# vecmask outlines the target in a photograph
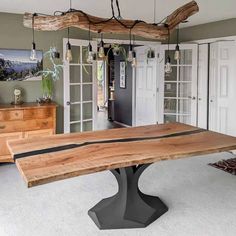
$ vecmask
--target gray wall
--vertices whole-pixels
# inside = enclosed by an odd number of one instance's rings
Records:
[[[23,16],[15,14],[0,13],[0,29],[1,33],[0,40],[0,48],[17,49],[30,49],[32,41],[32,30],[28,29],[23,26]],[[37,98],[42,96],[41,85],[40,81],[29,82],[25,81],[20,82],[0,82],[0,103],[10,103],[13,98],[12,93],[14,88],[17,86],[22,88],[24,92],[24,102],[34,102]],[[43,50],[44,52],[49,50],[50,46],[56,46],[62,55],[63,41],[62,39],[67,36],[67,30],[52,32],[35,32],[35,38],[37,49]],[[63,128],[63,80],[62,78],[56,82],[54,86],[54,98],[55,102],[59,105],[57,113],[57,132],[62,132]],[[86,31],[71,30],[71,37],[76,38],[85,39],[87,35]]]
[[[131,63],[127,63],[126,72],[126,88],[120,88],[120,61],[124,61],[124,59],[122,55],[115,57],[115,120],[122,123],[132,126],[132,68],[130,64]],[[125,46],[126,50],[128,49],[127,45],[126,47]]]
[[[236,18],[232,18],[234,19],[231,19],[220,21],[204,24],[191,27],[184,28],[180,30],[180,41],[183,42],[197,40],[203,39],[214,38],[229,36],[236,36]]]
[[[23,15],[16,14],[0,13],[0,48],[13,49],[30,49],[32,41],[32,30],[24,27],[23,24]],[[34,102],[37,98],[42,96],[41,87],[41,81],[30,82],[24,81],[22,82],[0,82],[0,103],[10,103],[13,98],[12,93],[13,89],[17,86],[22,88],[24,92],[24,102]],[[35,32],[35,38],[37,49],[39,49],[47,52],[50,46],[56,46],[60,52],[62,57],[63,49],[63,44],[62,39],[67,37],[67,30],[61,30],[63,31],[51,32]],[[61,79],[55,83],[54,88],[54,101],[59,105],[57,113],[57,132],[63,132],[63,79],[61,75]],[[71,38],[83,39],[87,39],[88,35],[87,31],[76,29],[71,29]],[[108,34],[104,36],[107,38],[112,38],[127,39],[127,36]],[[92,34],[92,37],[100,37],[96,34]],[[142,40],[142,38],[138,38],[136,39]]]

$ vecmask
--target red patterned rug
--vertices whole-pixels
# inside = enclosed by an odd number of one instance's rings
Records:
[[[222,160],[218,162],[214,163],[210,163],[209,165],[222,170],[232,174],[235,175],[236,175],[236,158],[231,158],[233,159],[223,160]]]

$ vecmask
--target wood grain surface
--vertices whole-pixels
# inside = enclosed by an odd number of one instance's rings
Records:
[[[81,11],[74,11],[63,14],[65,15],[56,15],[50,16],[40,15],[40,14],[34,17],[34,29],[42,31],[53,31],[65,29],[69,27],[74,27],[79,28],[85,30],[91,30],[92,32],[101,33],[130,34],[130,29],[121,25],[117,20],[105,21],[108,19],[101,18],[87,14],[87,16]],[[163,40],[168,38],[169,32],[171,32],[181,23],[199,11],[198,5],[195,1],[191,1],[177,9],[168,16],[165,22],[166,26],[162,25],[155,25],[150,23],[142,22],[136,24],[132,30],[132,35],[135,35],[147,38],[155,39],[159,39]],[[32,20],[33,14],[25,13],[24,18],[24,26],[27,27],[32,28]],[[121,22],[129,27],[134,25],[135,21],[122,19]],[[89,23],[89,20],[94,23]]]
[[[114,169],[141,164],[157,162],[163,160],[173,160],[181,158],[236,149],[236,138],[229,136],[207,131],[196,132],[188,135],[181,135],[181,132],[198,130],[198,128],[176,123],[170,124],[150,126],[131,128],[92,132],[76,134],[53,136],[52,141],[52,146],[56,143],[61,145],[69,142],[70,137],[72,137],[71,142],[81,142],[81,140],[91,140],[90,138],[101,140],[113,138],[141,137],[152,136],[162,136],[167,134],[179,132],[179,136],[129,142],[98,143],[62,151],[31,156],[15,160],[18,168],[26,182],[28,187],[30,187],[55,181],[101,171]],[[27,141],[21,142],[21,145],[27,146],[27,151],[34,149],[37,150],[45,146],[49,147],[49,144],[40,145],[43,139],[35,141],[29,140],[31,147],[27,145]],[[11,141],[9,145],[13,154],[24,150],[19,147],[19,141]]]
[[[53,136],[53,138],[49,137],[44,137],[42,138],[38,137],[37,141],[34,139],[28,139],[27,141],[23,140],[19,140],[12,142],[10,142],[9,149],[11,152],[13,157],[15,155],[32,151],[37,150],[45,149],[55,147],[59,147],[63,145],[78,144],[85,142],[90,142],[100,140],[109,140],[121,138],[151,137],[155,137],[160,136],[188,131],[198,130],[198,128],[190,126],[183,124],[169,123],[171,124],[159,125],[154,125],[130,128],[114,129],[92,132],[77,133],[67,134],[61,134]]]

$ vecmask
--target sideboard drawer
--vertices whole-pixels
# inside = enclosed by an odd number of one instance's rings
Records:
[[[15,110],[11,111],[0,111],[0,121],[7,121],[22,120],[23,118],[23,111],[21,110]]]
[[[11,140],[25,138],[36,138],[55,134],[56,122],[56,109],[57,105],[53,103],[40,105],[36,103],[25,103],[18,106],[7,104],[0,104],[0,162],[14,162],[7,145],[8,140]]]
[[[23,114],[24,120],[39,119],[44,119],[52,116],[53,115],[52,110],[51,108],[40,108],[36,109],[28,109],[24,110],[24,116]]]
[[[0,134],[3,133],[17,132],[21,132],[33,130],[48,129],[53,127],[54,121],[52,117],[45,119],[23,120],[25,121],[12,121],[0,122]]]

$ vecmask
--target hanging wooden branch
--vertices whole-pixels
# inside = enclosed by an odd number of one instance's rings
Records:
[[[65,14],[52,16],[38,15],[34,17],[34,29],[41,31],[55,31],[64,29],[70,27],[74,27],[86,30],[89,30],[89,23],[91,32],[97,32],[121,34],[129,34],[130,32],[129,27],[135,25],[132,29],[132,34],[138,36],[146,38],[155,39],[165,40],[168,36],[169,31],[171,32],[176,26],[187,19],[192,15],[198,12],[199,10],[197,3],[195,1],[191,1],[176,10],[170,15],[166,18],[165,25],[161,24],[156,25],[147,23],[142,21],[139,22],[131,20],[121,20],[122,24],[117,21],[118,20],[113,19],[107,22],[106,19],[93,16],[86,14],[81,11],[72,11]],[[33,14],[25,13],[24,18],[24,26],[32,29],[32,20]]]

